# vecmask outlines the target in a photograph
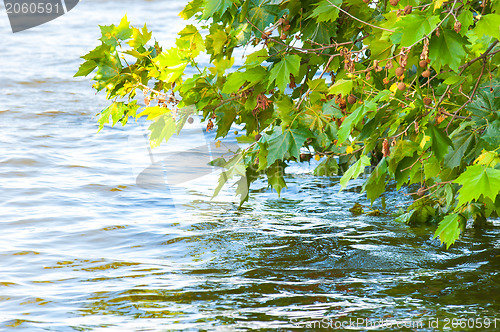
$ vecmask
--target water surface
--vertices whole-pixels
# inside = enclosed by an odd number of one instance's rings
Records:
[[[139,124],[105,129],[98,134],[95,116],[106,104],[103,96],[95,94],[87,80],[72,77],[81,62],[80,57],[98,44],[99,25],[115,23],[126,13],[134,25],[147,24],[164,46],[170,44],[183,23],[176,15],[182,9],[183,1],[108,1],[86,0],[62,18],[22,33],[12,34],[3,7],[0,17],[0,330],[54,331],[279,330],[291,330],[298,326],[311,330],[323,318],[328,322],[369,319],[370,324],[377,320],[426,322],[422,328],[386,327],[377,330],[433,330],[428,321],[439,319],[439,329],[445,329],[446,318],[498,319],[500,292],[500,248],[498,227],[467,231],[454,247],[446,251],[431,236],[433,227],[414,228],[395,222],[392,217],[353,216],[348,210],[354,203],[368,204],[354,181],[352,190],[339,194],[338,178],[316,178],[308,174],[314,165],[303,164],[293,167],[288,178],[289,190],[280,197],[263,189],[264,182],[256,183],[250,202],[239,211],[229,188],[221,197],[210,200],[217,178],[214,173],[170,188],[163,185],[147,189],[137,185],[136,176],[146,165],[133,156],[148,153],[141,140],[144,128]],[[199,126],[193,125],[173,148],[179,150],[203,146],[210,137],[204,137]],[[386,198],[392,210],[407,203],[395,192]],[[345,329],[364,330],[366,326],[350,327]]]

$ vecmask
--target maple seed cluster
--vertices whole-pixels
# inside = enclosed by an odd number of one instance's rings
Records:
[[[421,75],[425,78],[429,78],[431,74],[430,68],[429,70],[427,67],[427,69],[423,71]],[[427,66],[427,60],[420,60],[419,62],[419,66],[422,68],[426,68]]]
[[[397,76],[400,80],[400,81],[397,86],[398,90],[403,91],[406,89],[406,85],[402,80],[404,77],[405,68],[401,66],[395,70],[396,77]]]
[[[349,95],[347,100],[349,104],[354,104],[356,102],[356,98],[355,96],[351,94],[352,95]]]

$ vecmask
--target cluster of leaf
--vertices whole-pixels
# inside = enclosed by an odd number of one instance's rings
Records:
[[[434,235],[449,246],[458,238],[467,220],[474,220],[477,225],[500,214],[500,94],[499,75],[500,1],[486,0],[382,0],[378,1],[362,0],[192,0],[179,15],[194,22],[181,30],[175,44],[165,50],[150,41],[151,34],[146,27],[139,29],[130,26],[126,16],[119,25],[101,26],[102,44],[83,57],[85,61],[75,76],[86,76],[94,72],[95,89],[106,91],[112,105],[100,113],[100,129],[111,117],[113,124],[146,115],[151,120],[152,142],[156,146],[182,128],[191,113],[200,114],[207,123],[207,130],[215,128],[218,138],[227,136],[232,124],[241,124],[245,130],[237,139],[248,145],[229,159],[215,162],[227,169],[221,176],[216,194],[228,179],[239,176],[238,189],[242,202],[248,199],[248,188],[259,176],[266,176],[269,184],[279,193],[286,185],[283,175],[288,162],[306,160],[312,156],[323,160],[315,171],[317,175],[343,174],[340,185],[344,188],[349,180],[356,178],[370,165],[373,169],[363,187],[372,203],[384,193],[389,182],[395,182],[398,189],[404,186],[419,188],[414,195],[415,201],[399,219],[409,223],[428,222],[440,223]],[[244,64],[234,70],[234,56],[244,51]],[[202,53],[210,57],[209,66],[199,66],[197,60]],[[143,92],[145,105],[140,110],[136,96],[137,88]],[[185,75],[186,67],[195,70],[195,75]]]

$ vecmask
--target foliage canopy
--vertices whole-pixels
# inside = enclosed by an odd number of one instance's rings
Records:
[[[237,192],[243,202],[248,199],[249,184],[260,176],[266,176],[269,184],[279,193],[286,185],[283,175],[287,162],[307,160],[313,157],[322,161],[314,173],[318,175],[342,174],[341,185],[359,176],[367,166],[373,168],[363,187],[372,203],[383,195],[389,182],[415,189],[414,202],[398,219],[410,223],[439,222],[435,235],[448,246],[455,242],[469,219],[479,224],[500,214],[500,87],[498,82],[500,53],[500,1],[479,0],[319,0],[192,0],[179,15],[190,22],[178,35],[175,45],[165,50],[152,40],[148,29],[131,27],[125,16],[119,25],[101,26],[101,44],[81,58],[85,60],[75,76],[86,76],[92,73],[96,91],[105,90],[111,105],[100,113],[99,130],[111,119],[113,124],[144,116],[151,121],[151,144],[156,146],[178,132],[193,113],[202,115],[209,131],[216,126],[217,138],[227,136],[232,124],[242,124],[245,130],[238,138],[246,147],[227,160],[219,160],[215,163],[228,169],[222,174],[216,194],[228,179],[240,176]],[[244,64],[235,70],[233,66],[235,51],[244,50]],[[210,64],[202,67],[198,62],[202,53],[209,55]],[[143,92],[145,107],[138,104],[137,89]],[[187,67],[195,68],[196,74],[188,76],[184,72]]]

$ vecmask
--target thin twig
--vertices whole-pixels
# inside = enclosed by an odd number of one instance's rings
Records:
[[[473,99],[476,93],[480,83],[481,79],[484,74],[484,72],[487,62],[485,58],[481,70],[481,72],[473,89],[470,95],[468,100],[459,108],[453,113],[453,117],[447,125],[444,132],[448,132],[448,130],[451,124],[454,120],[459,112],[467,106]]]
[[[455,0],[452,7],[447,15],[438,23],[436,27],[427,34],[425,35],[420,39],[411,45],[406,48],[410,49],[412,48],[412,47],[420,42],[426,38],[429,38],[444,22],[450,16],[453,11],[456,4],[458,0]]]
[[[496,41],[492,43],[486,51],[481,55],[473,59],[464,65],[458,68],[461,68],[461,72],[460,70],[459,75],[460,77],[466,69],[471,65],[477,61],[486,58],[491,50],[500,42],[497,39]],[[441,96],[439,100],[436,104],[434,108],[435,109],[437,109],[442,102],[446,97],[447,94],[451,88],[450,84],[445,91]]]
[[[340,11],[344,13],[355,20],[356,20],[366,25],[370,26],[374,28],[379,29],[390,32],[395,32],[394,30],[388,29],[371,24],[360,19],[352,15],[346,11],[332,3],[330,0],[326,0],[329,4]]]

